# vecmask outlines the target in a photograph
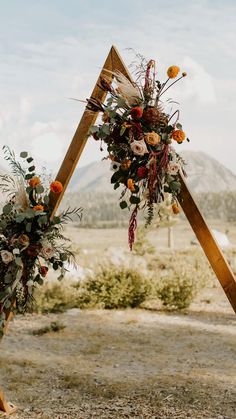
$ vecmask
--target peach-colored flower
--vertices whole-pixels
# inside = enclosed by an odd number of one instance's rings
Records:
[[[153,131],[152,132],[146,133],[144,137],[145,137],[145,140],[147,144],[154,146],[160,143],[161,139],[160,135]]]
[[[144,140],[140,140],[138,141],[134,140],[130,145],[131,149],[135,155],[143,156],[144,154],[148,153],[148,151]]]
[[[179,164],[174,162],[169,162],[168,169],[168,173],[171,175],[175,175],[179,172],[180,168]]]
[[[30,241],[29,237],[25,234],[21,234],[18,239],[18,243],[23,246],[26,247],[29,245]]]

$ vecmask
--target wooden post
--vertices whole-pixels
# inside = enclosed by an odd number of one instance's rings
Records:
[[[233,309],[236,314],[236,283],[234,274],[217,243],[208,226],[195,201],[187,186],[185,179],[182,174],[181,179],[181,192],[179,197],[179,201],[185,214],[205,253],[226,295]]]
[[[16,407],[11,403],[6,401],[6,399],[3,392],[1,388],[0,389],[0,412],[2,412],[6,414],[7,415],[9,415],[15,412],[16,412]],[[6,332],[6,330],[9,322],[13,315],[11,311],[7,311],[6,314],[6,325],[4,329],[4,335]]]

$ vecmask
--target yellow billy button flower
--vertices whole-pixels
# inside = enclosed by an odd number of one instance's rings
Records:
[[[176,78],[179,73],[180,69],[178,66],[172,65],[174,66],[170,66],[167,71],[167,74],[170,79],[175,78]]]
[[[135,190],[134,180],[130,178],[127,180],[127,185],[128,189],[132,192],[136,191]]]

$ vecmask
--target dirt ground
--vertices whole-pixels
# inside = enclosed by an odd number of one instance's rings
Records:
[[[0,381],[9,399],[18,406],[18,412],[11,417],[15,419],[40,418],[48,419],[131,418],[187,418],[236,419],[236,318],[227,304],[218,311],[194,310],[184,314],[157,312],[142,310],[112,311],[93,310],[83,311],[73,309],[61,314],[19,316],[10,324],[9,331],[1,343],[0,361],[1,373]],[[49,324],[54,320],[58,320],[66,326],[64,330],[39,336],[32,335],[32,331]]]
[[[7,398],[18,407],[17,413],[12,416],[13,419],[91,419],[111,419],[134,418],[145,419],[180,418],[236,419],[236,318],[217,280],[214,287],[203,289],[199,296],[185,313],[144,310],[109,311],[72,309],[63,314],[17,316],[9,326],[8,333],[0,343],[0,386],[4,388]],[[88,230],[71,228],[70,235],[73,241],[80,250],[79,263],[84,267],[89,267],[91,260],[96,264],[115,242],[115,253],[121,248],[127,248],[127,232],[123,230]],[[188,246],[194,234],[186,223],[178,223],[175,228],[175,238],[176,248]],[[65,329],[36,336],[32,332],[56,320],[64,324]],[[159,248],[166,244],[166,233],[163,229],[152,235],[152,242]],[[236,226],[231,227],[229,236],[231,243],[236,244]],[[229,228],[225,225],[213,225],[223,231]]]

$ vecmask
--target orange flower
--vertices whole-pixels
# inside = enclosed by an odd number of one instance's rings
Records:
[[[173,130],[172,137],[173,139],[179,143],[181,143],[185,140],[186,136],[184,132],[181,130],[175,130],[174,132]]]
[[[179,205],[178,207],[177,203],[173,203],[172,206],[172,210],[175,215],[179,214],[180,212]]]
[[[40,204],[36,205],[33,207],[34,212],[35,211],[43,211],[44,209],[45,208],[41,205]]]
[[[33,188],[34,188],[40,184],[41,182],[40,178],[37,176],[35,176],[29,180],[29,185]]]
[[[62,184],[60,183],[62,182],[57,181],[53,181],[50,185],[50,190],[54,193],[58,194],[58,193],[62,192],[63,188]]]
[[[126,160],[122,162],[121,166],[122,170],[128,170],[129,169],[131,164],[131,160]]]
[[[177,66],[173,66],[175,65],[171,66],[170,66],[167,71],[167,74],[170,79],[175,78],[176,78],[180,70],[181,69]]]
[[[127,180],[127,185],[128,189],[132,192],[136,191],[135,190],[134,180],[130,178]]]

